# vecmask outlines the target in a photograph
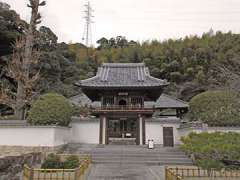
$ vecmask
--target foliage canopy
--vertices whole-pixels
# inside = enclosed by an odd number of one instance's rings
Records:
[[[31,124],[38,125],[53,125],[68,126],[71,120],[72,112],[73,114],[73,109],[69,102],[68,102],[66,98],[61,95],[54,93],[49,93],[44,95],[43,95],[33,104],[31,110],[30,108],[28,119]]]
[[[192,98],[190,102],[190,110],[189,114],[192,121],[201,121],[208,124],[210,126],[239,126],[240,124],[240,99],[239,95],[235,92],[231,91],[222,91],[218,90],[220,91],[208,91],[200,94]]]

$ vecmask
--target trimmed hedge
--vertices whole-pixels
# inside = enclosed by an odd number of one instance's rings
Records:
[[[192,122],[193,121],[201,121],[208,124],[210,126],[240,126],[240,100],[239,96],[236,92],[230,91],[209,91],[202,93],[192,98],[190,102],[190,109],[189,116]]]
[[[71,120],[72,112],[73,114],[73,109],[71,105],[64,96],[54,93],[49,93],[40,97],[33,105],[29,112],[28,119],[29,122],[34,125],[53,125],[68,126]]]
[[[181,149],[185,151],[189,156],[193,155],[195,159],[195,163],[199,166],[205,169],[209,169],[214,168],[218,169],[225,168],[240,168],[239,164],[240,162],[240,134],[231,132],[227,133],[219,133],[221,132],[209,133],[206,132],[198,134],[194,133],[190,133],[188,136],[180,138],[184,145],[181,145]]]

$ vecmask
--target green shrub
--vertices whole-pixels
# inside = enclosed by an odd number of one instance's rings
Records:
[[[10,115],[6,116],[0,116],[0,120],[16,120],[17,118],[13,115]]]
[[[209,91],[202,93],[192,98],[190,102],[190,109],[189,116],[192,121],[201,121],[211,126],[239,126],[240,124],[240,99],[238,94],[232,91]]]
[[[179,72],[171,72],[170,75],[171,81],[176,82],[177,82],[177,83],[181,81],[182,77],[181,73]]]
[[[210,168],[220,169],[225,166],[227,168],[231,168],[231,166],[229,165],[224,165],[224,160],[233,161],[239,161],[240,159],[240,134],[238,133],[231,133],[233,132],[225,133],[216,132],[214,133],[199,133],[201,134],[192,133],[187,136],[182,138],[183,145],[181,145],[181,149],[185,151],[188,155],[194,155],[195,161],[196,159],[195,163],[199,166],[205,169],[212,169]]]
[[[74,169],[78,167],[79,167],[80,163],[79,157],[75,155],[68,156],[65,161],[61,161],[61,160],[60,156],[52,153],[47,156],[47,157],[44,161],[41,167],[41,168],[46,169]]]
[[[222,170],[220,169],[224,168],[224,164],[220,161],[212,159],[200,159],[202,160],[197,160],[196,162],[197,166],[202,167],[204,169],[209,170],[213,169]]]
[[[70,155],[72,156],[67,157],[65,161],[64,160],[63,165],[64,169],[73,169],[77,168],[80,164],[79,157],[75,155]]]
[[[59,156],[52,153],[50,154],[49,154],[43,163],[41,167],[41,168],[46,169],[61,169],[63,168],[63,164],[60,160],[60,157]]]
[[[79,116],[80,115],[85,117],[89,115],[90,113],[90,108],[87,106],[79,106],[81,107],[74,105],[73,106],[73,115],[75,116]]]
[[[31,124],[38,125],[54,125],[67,126],[70,122],[73,110],[72,107],[65,97],[61,95],[53,93],[49,93],[42,96],[34,103],[29,112],[29,114],[28,119]]]

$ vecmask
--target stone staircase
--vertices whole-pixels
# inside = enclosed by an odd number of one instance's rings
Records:
[[[181,151],[178,147],[170,148],[163,147],[157,146],[153,149],[148,149],[147,146],[125,145],[107,145],[105,146],[101,145],[97,145],[97,146],[90,148],[82,148],[84,147],[77,148],[76,146],[74,152],[84,153],[88,153],[92,155],[92,159],[93,163],[98,164],[132,164],[153,165],[192,165],[192,161],[186,156],[184,152]]]
[[[109,145],[136,145],[136,138],[109,138]]]

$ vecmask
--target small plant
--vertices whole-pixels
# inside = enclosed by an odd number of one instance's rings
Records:
[[[49,154],[43,164],[42,164],[41,168],[46,169],[62,169],[63,167],[63,163],[61,161],[59,156],[55,154],[51,153],[52,154]]]
[[[46,169],[73,169],[77,168],[80,164],[80,161],[78,156],[74,155],[69,156],[65,159],[67,160],[61,161],[61,160],[60,156],[52,153],[48,155],[41,167],[41,168]]]
[[[79,157],[75,155],[70,155],[72,156],[67,157],[65,161],[64,160],[63,165],[64,169],[73,169],[77,168],[80,164]]]

